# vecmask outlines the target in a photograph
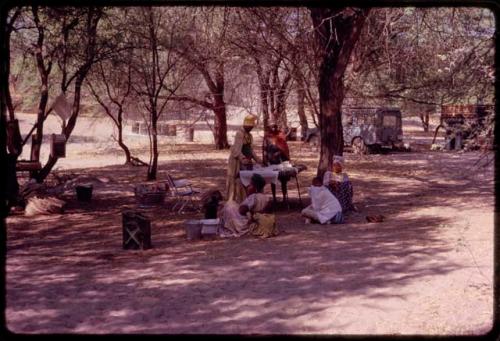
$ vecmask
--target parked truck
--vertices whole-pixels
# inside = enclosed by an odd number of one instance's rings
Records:
[[[344,109],[342,116],[344,146],[351,147],[354,153],[361,154],[378,151],[384,148],[398,148],[403,146],[402,115],[399,108],[381,107],[383,108],[365,107],[349,107]],[[319,145],[320,135],[318,128],[313,128],[307,133],[306,142],[315,145]]]
[[[442,105],[441,110],[440,124],[436,129],[434,136],[436,137],[438,131],[441,127],[445,129],[445,147],[447,150],[462,149],[467,144],[473,144],[477,146],[488,143],[487,139],[493,137],[488,135],[488,131],[492,131],[492,122],[494,109],[493,105]]]

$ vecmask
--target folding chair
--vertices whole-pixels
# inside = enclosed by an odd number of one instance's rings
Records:
[[[173,211],[179,206],[178,213],[183,213],[184,208],[189,204],[195,209],[199,211],[201,209],[193,203],[193,198],[197,199],[197,195],[201,192],[198,190],[193,188],[189,180],[185,179],[181,179],[175,180],[167,173],[166,178],[169,189],[175,201],[175,202],[171,209]]]

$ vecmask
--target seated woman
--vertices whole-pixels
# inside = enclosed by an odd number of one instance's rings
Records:
[[[343,170],[343,158],[335,155],[333,163],[332,170],[325,172],[323,179],[323,185],[327,187],[331,191],[339,201],[341,205],[343,213],[345,213],[351,210],[356,210],[352,202],[353,198],[353,188],[348,176]]]
[[[302,215],[316,223],[324,224],[329,223],[342,223],[343,221],[342,209],[340,204],[336,197],[324,186],[322,185],[322,181],[320,177],[315,177],[312,182],[312,185],[309,189],[309,193],[311,200],[311,205],[302,210]]]
[[[272,210],[272,204],[268,197],[262,193],[265,185],[265,179],[260,175],[254,174],[251,179],[251,184],[249,185],[247,198],[240,204],[230,200],[224,206],[222,212],[223,227],[220,234],[223,237],[238,237],[250,233],[257,236],[265,237],[269,237],[278,233],[276,227],[274,214],[271,214]]]

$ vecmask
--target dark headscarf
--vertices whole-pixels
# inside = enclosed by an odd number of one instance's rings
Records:
[[[261,192],[263,189],[265,185],[265,179],[259,174],[253,174],[251,178],[251,182],[254,187],[256,188],[257,192]]]

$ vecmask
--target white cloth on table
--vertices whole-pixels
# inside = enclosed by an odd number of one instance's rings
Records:
[[[240,170],[240,180],[242,184],[246,187],[246,186],[250,185],[253,174],[258,174],[262,176],[267,184],[269,183],[276,184],[278,183],[278,178],[280,171],[291,169],[295,169],[297,173],[299,171],[294,167],[285,167],[282,165],[273,165],[271,166],[263,167],[259,168],[255,168],[252,170]]]
[[[277,184],[278,180],[279,170],[272,170],[275,169],[279,169],[276,167],[264,167],[259,169],[249,170],[240,170],[240,180],[242,184],[246,187],[246,186],[250,185],[253,174],[257,174],[261,175],[264,179],[266,183],[270,183]]]
[[[340,203],[334,195],[324,186],[311,186],[309,189],[309,193],[311,200],[311,205],[302,210],[302,214],[306,216],[314,219],[318,221],[323,224],[333,218],[337,213],[342,212],[342,209]]]

